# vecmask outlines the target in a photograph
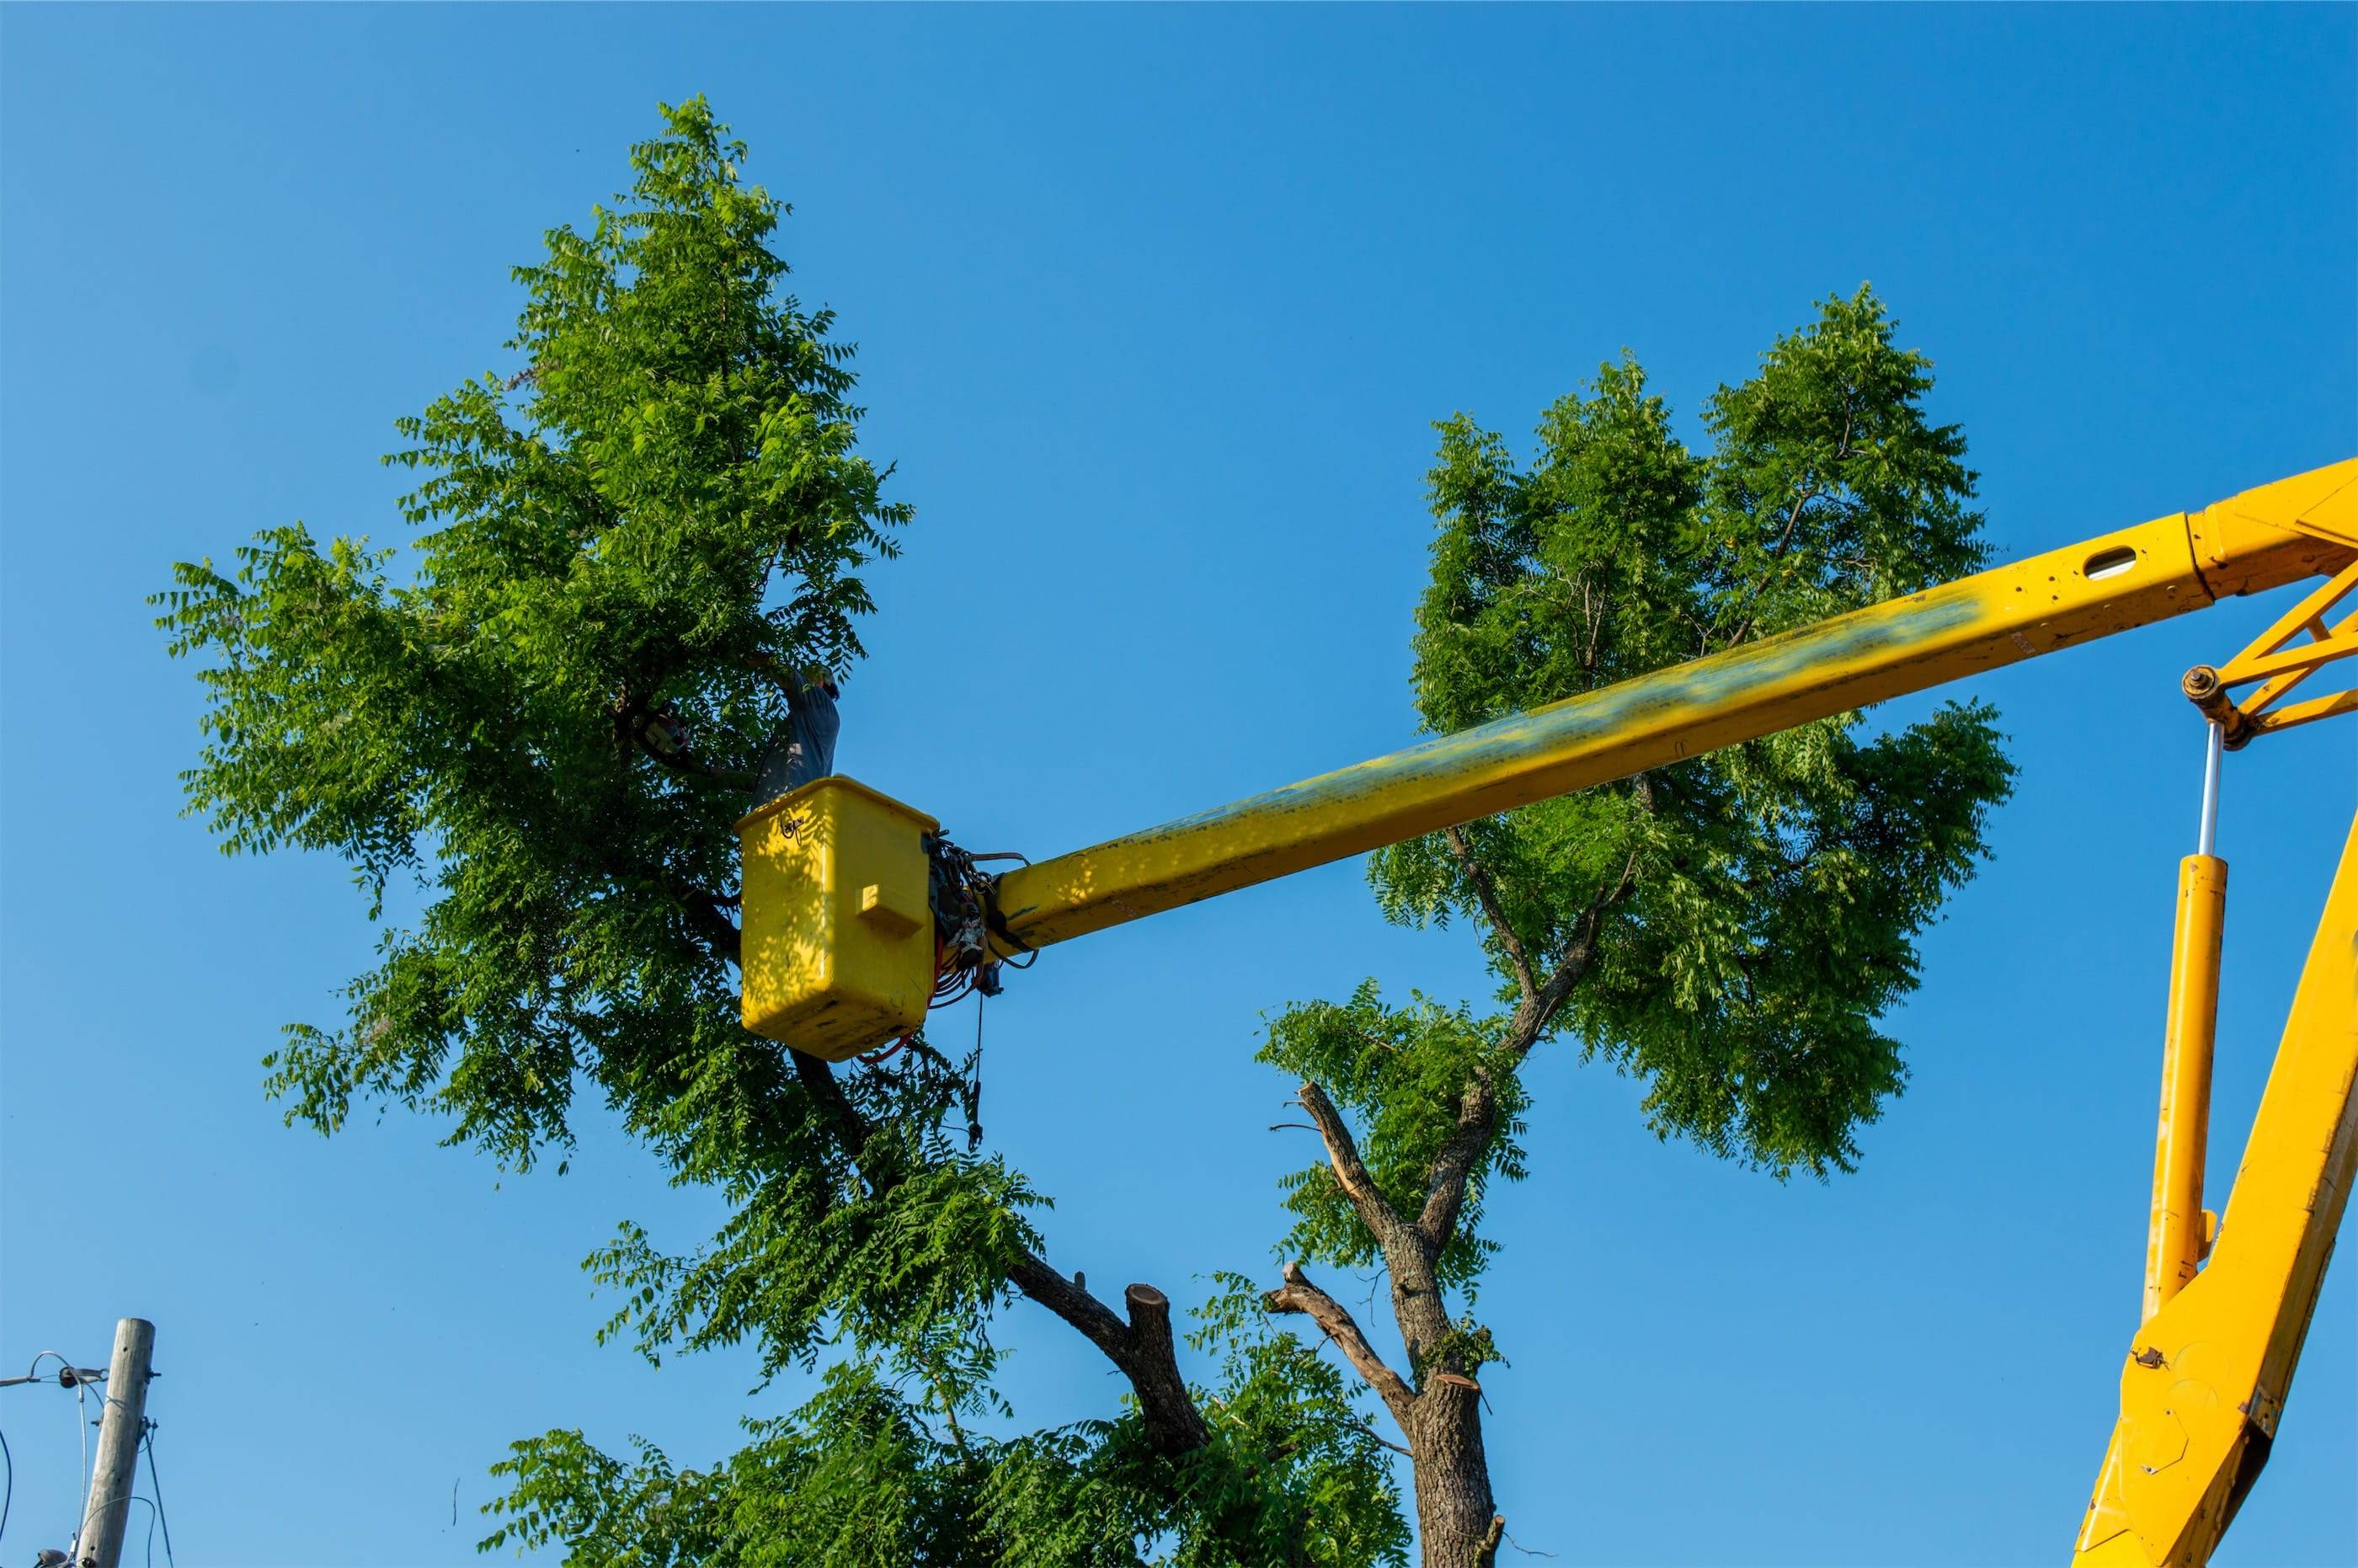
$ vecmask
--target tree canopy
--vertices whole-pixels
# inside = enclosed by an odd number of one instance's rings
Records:
[[[872,600],[862,570],[895,550],[914,514],[859,447],[850,345],[781,287],[788,267],[772,245],[786,207],[741,176],[746,155],[699,98],[665,111],[661,133],[632,149],[630,188],[514,275],[525,296],[508,373],[478,375],[404,420],[390,463],[416,474],[398,546],[273,526],[239,549],[230,569],[184,562],[157,602],[173,654],[196,658],[210,699],[187,796],[230,852],[302,849],[341,856],[383,921],[395,879],[415,882],[421,912],[384,931],[379,962],[345,987],[341,1022],[294,1024],[266,1066],[292,1121],[333,1134],[359,1104],[391,1102],[446,1119],[449,1139],[521,1167],[568,1146],[575,1096],[600,1095],[678,1177],[723,1191],[732,1216],[709,1244],[676,1256],[628,1223],[587,1264],[621,1301],[609,1332],[647,1354],[752,1341],[767,1372],[824,1370],[821,1390],[794,1413],[748,1422],[747,1447],[705,1470],[679,1469],[653,1449],[618,1458],[565,1429],[517,1444],[490,1546],[559,1543],[576,1563],[1356,1563],[1400,1560],[1406,1538],[1391,1479],[1335,1372],[1226,1296],[1198,1319],[1210,1381],[1181,1377],[1167,1297],[1136,1284],[1117,1312],[1043,1259],[1042,1199],[998,1153],[971,1150],[962,1133],[967,1066],[918,1042],[893,1060],[845,1072],[744,1033],[738,1021],[735,822],[797,672],[819,663],[849,678]],[[992,1392],[994,1317],[1020,1294],[1048,1307],[1112,1360],[1132,1391],[1107,1419],[1024,1433]]]
[[[506,371],[475,376],[398,426],[390,462],[415,475],[396,543],[267,527],[226,568],[184,562],[157,602],[173,653],[197,659],[210,701],[187,795],[229,851],[322,850],[348,863],[384,933],[378,961],[345,986],[341,1020],[291,1025],[266,1068],[291,1121],[333,1134],[359,1105],[394,1103],[442,1119],[449,1140],[520,1167],[568,1149],[577,1095],[599,1096],[676,1175],[726,1195],[728,1223],[684,1253],[627,1222],[587,1263],[619,1303],[607,1332],[647,1356],[751,1342],[765,1369],[821,1375],[798,1410],[749,1420],[741,1450],[698,1470],[645,1446],[619,1456],[563,1428],[516,1444],[487,1547],[559,1545],[576,1563],[1356,1564],[1404,1562],[1411,1536],[1374,1406],[1407,1438],[1426,1562],[1487,1563],[1501,1539],[1482,1450],[1479,1372],[1499,1356],[1471,1300],[1495,1253],[1479,1223],[1491,1184],[1522,1174],[1523,1062],[1552,1038],[1643,1079],[1655,1129],[1779,1175],[1841,1171],[1905,1072],[1880,1018],[1916,981],[1915,939],[1980,855],[1983,816],[2011,778],[1987,709],[1963,704],[1888,734],[1852,714],[1392,848],[1370,860],[1377,897],[1401,922],[1475,925],[1499,980],[1496,1010],[1360,990],[1279,1015],[1262,1057],[1293,1076],[1327,1156],[1290,1181],[1279,1288],[1223,1273],[1184,1332],[1163,1291],[1133,1283],[1115,1306],[1046,1259],[1046,1196],[964,1134],[972,1066],[925,1044],[843,1069],[748,1034],[738,1024],[735,822],[801,670],[857,671],[871,565],[895,551],[914,515],[860,448],[850,347],[788,293],[774,239],[786,207],[741,175],[746,155],[698,98],[631,152],[631,187],[513,275],[525,297]],[[1547,410],[1529,464],[1467,416],[1444,421],[1431,494],[1439,526],[1416,635],[1418,704],[1427,729],[1449,730],[1764,636],[1970,569],[1982,557],[1962,438],[1924,416],[1930,373],[1866,291],[1833,300],[1704,408],[1708,449],[1689,450],[1628,358]],[[1122,1404],[1098,1420],[1028,1432],[995,1393],[995,1323],[1021,1297],[1068,1325],[1122,1374]],[[1306,1266],[1382,1267],[1408,1362],[1396,1369]]]
[[[1952,703],[1904,730],[1872,731],[1855,711],[1404,843],[1370,857],[1370,881],[1385,913],[1408,925],[1473,923],[1499,982],[1499,1011],[1384,1000],[1373,980],[1347,999],[1288,1008],[1271,1027],[1261,1058],[1296,1077],[1327,1157],[1289,1180],[1288,1282],[1267,1298],[1274,1311],[1308,1314],[1392,1410],[1412,1448],[1425,1563],[1487,1563],[1500,1534],[1483,1455],[1477,1373],[1501,1352],[1470,1312],[1472,1292],[1495,1249],[1478,1232],[1486,1186],[1523,1173],[1521,1065],[1555,1037],[1643,1082],[1653,1129],[1781,1176],[1851,1169],[1858,1132],[1905,1084],[1900,1048],[1881,1020],[1918,982],[1916,939],[1984,853],[1983,823],[2013,778],[1986,706]],[[1624,356],[1543,412],[1531,460],[1519,466],[1504,439],[1463,414],[1439,424],[1431,581],[1417,611],[1415,692],[1426,730],[1448,732],[1777,633],[1966,573],[1985,559],[1962,434],[1926,417],[1930,362],[1898,344],[1885,308],[1865,288],[1823,301],[1813,322],[1773,342],[1753,376],[1715,392],[1703,410],[1708,449],[1690,450],[1634,359]],[[1408,1366],[1391,1368],[1303,1265],[1384,1269]]]

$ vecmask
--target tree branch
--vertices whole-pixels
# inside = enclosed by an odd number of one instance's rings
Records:
[[[1634,882],[1639,853],[1633,849],[1615,887],[1597,895],[1576,923],[1547,980],[1523,1001],[1510,1018],[1504,1040],[1508,1050],[1518,1057],[1527,1053],[1544,1032],[1571,992],[1586,973],[1593,959],[1595,940],[1604,912],[1625,897]],[[1650,810],[1650,790],[1641,802]]]
[[[1347,1122],[1321,1087],[1314,1081],[1304,1080],[1301,1086],[1300,1102],[1312,1118],[1326,1149],[1337,1182],[1364,1225],[1379,1242],[1388,1244],[1404,1227],[1366,1168]]]
[[[1486,1074],[1470,1083],[1460,1100],[1456,1128],[1433,1160],[1429,1175],[1427,1195],[1414,1227],[1431,1255],[1437,1258],[1453,1233],[1470,1183],[1470,1174],[1495,1134],[1497,1115],[1496,1090]]]
[[[828,1062],[788,1047],[787,1055],[799,1081],[819,1106],[833,1132],[838,1144],[860,1177],[866,1182],[872,1195],[880,1195],[898,1182],[898,1173],[874,1170],[869,1150],[870,1134],[866,1120],[852,1104]]]
[[[1366,1382],[1379,1395],[1405,1431],[1408,1427],[1416,1396],[1404,1380],[1385,1363],[1368,1340],[1347,1308],[1308,1280],[1299,1262],[1288,1262],[1282,1271],[1285,1284],[1263,1296],[1266,1306],[1273,1312],[1300,1314],[1309,1316],[1329,1341],[1333,1342]]]
[[[1473,852],[1459,825],[1444,828],[1444,836],[1475,891],[1479,906],[1494,930],[1508,957],[1522,999],[1528,1003],[1535,992],[1534,978],[1526,949],[1503,911],[1493,880]]]
[[[660,870],[657,875],[665,887],[680,903],[693,936],[701,941],[717,959],[733,967],[741,964],[741,932],[722,912],[733,899],[726,901],[681,877]]]
[[[1429,1171],[1426,1197],[1412,1228],[1429,1256],[1436,1259],[1454,1233],[1476,1165],[1496,1133],[1498,1111],[1496,1086],[1487,1072],[1476,1073],[1460,1098],[1456,1128],[1435,1156]],[[1516,1058],[1528,1053],[1592,965],[1597,931],[1604,912],[1625,896],[1634,881],[1638,855],[1633,851],[1614,888],[1599,894],[1584,913],[1546,982],[1534,990],[1525,979],[1523,1000],[1510,1018],[1503,1044]]]
[[[1791,568],[1779,567],[1793,539],[1798,524],[1805,507],[1823,492],[1825,482],[1813,470],[1804,474],[1805,485],[1790,510],[1786,524],[1766,564],[1769,569],[1746,594],[1743,619],[1725,644],[1729,649],[1738,644],[1749,634],[1755,622],[1754,607],[1771,583],[1786,575]],[[1847,417],[1835,460],[1846,456],[1851,426]]]
[[[1211,1433],[1177,1367],[1168,1297],[1149,1284],[1132,1283],[1126,1291],[1127,1324],[1075,1279],[1068,1279],[1028,1249],[1019,1249],[1007,1277],[1019,1291],[1075,1327],[1100,1349],[1132,1385],[1151,1441],[1160,1452],[1174,1455],[1200,1448],[1210,1441]],[[857,1171],[878,1196],[898,1182],[900,1172],[876,1168],[869,1153],[869,1128],[827,1062],[800,1052],[788,1052],[798,1077],[818,1102]]]
[[[700,761],[690,751],[665,752],[647,739],[642,728],[632,732],[639,752],[670,772],[719,784],[741,794],[752,792],[757,782],[753,773],[741,770],[716,768]]]
[[[1126,1323],[1085,1288],[1027,1250],[1020,1252],[1008,1275],[1019,1290],[1079,1331],[1101,1350],[1132,1385],[1150,1439],[1160,1453],[1176,1455],[1200,1448],[1210,1441],[1211,1433],[1177,1368],[1168,1297],[1149,1284],[1132,1283],[1124,1292],[1129,1317]]]

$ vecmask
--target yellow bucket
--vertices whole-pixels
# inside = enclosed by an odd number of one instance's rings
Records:
[[[831,775],[763,805],[737,823],[742,854],[741,953],[743,1024],[749,1031],[828,1061],[842,1060],[914,1028],[925,1020],[935,980],[935,944],[924,836],[939,831],[936,820],[849,778]]]

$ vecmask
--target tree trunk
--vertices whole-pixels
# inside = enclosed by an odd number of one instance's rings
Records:
[[[1479,1391],[1453,1383],[1433,1383],[1421,1397],[1409,1433],[1423,1568],[1491,1568],[1505,1528],[1503,1519],[1496,1513],[1481,1431]]]

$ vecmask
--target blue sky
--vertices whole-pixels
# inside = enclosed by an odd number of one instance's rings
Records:
[[[591,1115],[570,1173],[506,1176],[399,1111],[328,1141],[281,1128],[255,1065],[286,1021],[325,1018],[375,937],[341,869],[316,860],[225,860],[177,809],[199,701],[141,603],[170,567],[284,521],[395,540],[390,421],[500,359],[518,298],[505,270],[614,189],[658,102],[706,92],[797,212],[782,237],[801,292],[860,342],[867,443],[919,512],[846,699],[845,770],[936,813],[970,846],[1051,854],[1392,748],[1412,737],[1407,618],[1422,577],[1430,421],[1462,407],[1521,440],[1543,404],[1627,344],[1686,416],[1826,293],[1872,280],[1940,370],[1933,411],[1965,427],[2001,552],[2050,548],[2351,454],[2358,439],[2358,12],[2348,8],[1335,9],[10,8],[0,12],[0,585],[6,722],[0,784],[0,1372],[49,1346],[99,1360],[119,1314],[157,1321],[157,1445],[176,1545],[194,1563],[404,1565],[466,1562],[504,1442],[557,1424],[706,1462],[799,1386],[748,1396],[750,1355],[644,1364],[591,1339],[608,1310],[575,1265],[625,1217],[685,1247],[718,1217]],[[2003,1564],[2061,1560],[2099,1459],[2138,1292],[2171,885],[2193,832],[2201,740],[2175,677],[2237,648],[2278,606],[2247,601],[1985,679],[2025,770],[1987,868],[1925,941],[1925,986],[1896,1021],[1914,1073],[1851,1177],[1780,1186],[1643,1131],[1635,1085],[1559,1054],[1535,1067],[1531,1179],[1492,1202],[1505,1253],[1482,1303],[1512,1365],[1489,1376],[1495,1476],[1514,1538],[1566,1563]],[[1447,999],[1487,991],[1468,936],[1387,928],[1347,863],[1057,948],[990,1013],[986,1124],[1046,1192],[1053,1260],[1197,1300],[1215,1268],[1272,1272],[1276,1175],[1306,1155],[1276,1110],[1288,1087],[1249,1060],[1261,1011],[1377,977]],[[2230,758],[2221,843],[2234,868],[2212,1169],[2230,1179],[2358,785],[2358,729],[2345,720]],[[2358,1288],[2347,1253],[2327,1286],[2272,1462],[2220,1562],[2276,1566],[2358,1562]],[[56,1389],[0,1390],[16,1473],[7,1562],[70,1531],[75,1425]],[[1024,1304],[1007,1317],[1021,1414],[1041,1423],[1108,1411],[1117,1385],[1076,1336]]]

